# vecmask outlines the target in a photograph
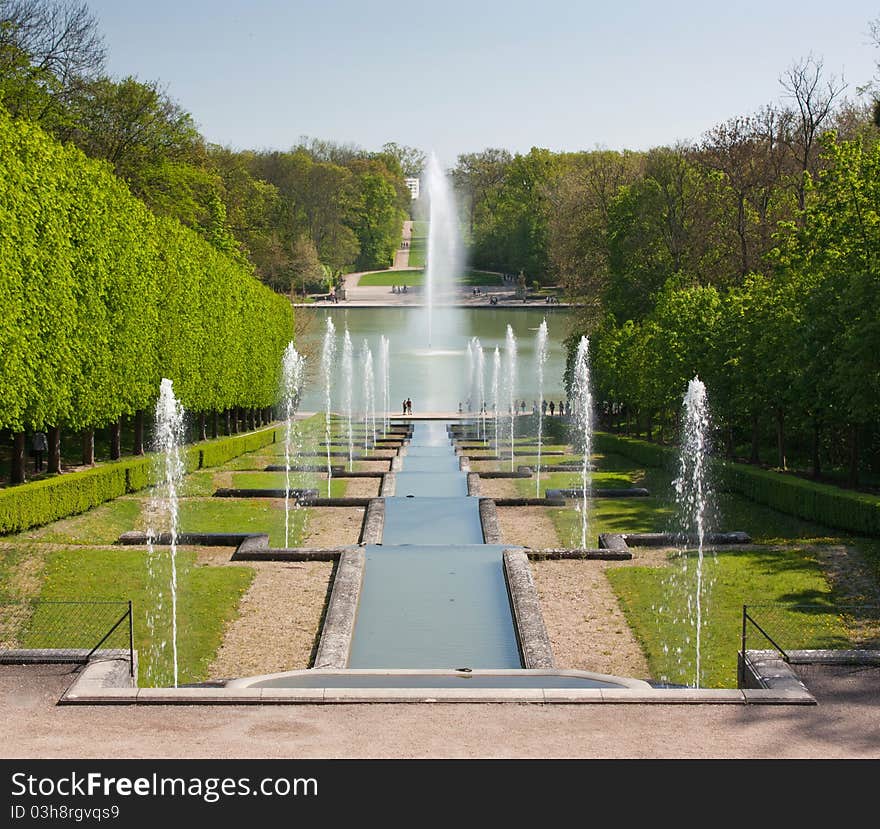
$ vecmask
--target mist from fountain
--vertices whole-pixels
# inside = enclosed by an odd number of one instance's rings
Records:
[[[331,455],[332,430],[331,425],[332,393],[332,380],[334,375],[336,356],[336,331],[331,317],[328,315],[326,321],[326,328],[323,340],[322,348],[321,367],[322,381],[324,389],[325,435],[327,470],[327,497],[330,497],[332,476]]]
[[[477,381],[476,385],[477,401],[477,409],[479,414],[478,429],[478,436],[480,440],[486,441],[486,428],[485,423],[486,413],[485,390],[485,355],[481,344],[478,338],[474,338],[476,349],[476,373]]]
[[[536,350],[535,355],[539,396],[537,414],[538,421],[537,438],[536,497],[540,497],[541,465],[543,426],[544,380],[544,367],[547,360],[547,352],[548,330],[546,319],[544,319],[539,327],[536,337]]]
[[[285,438],[284,442],[285,454],[285,548],[289,547],[291,472],[292,463],[299,454],[301,438],[295,423],[295,418],[301,394],[305,358],[298,353],[292,341],[285,350],[282,360],[282,403],[285,414]]]
[[[589,341],[587,337],[581,337],[577,350],[575,359],[572,392],[572,421],[583,452],[583,458],[581,474],[581,502],[578,507],[581,514],[581,528],[580,549],[587,549],[588,527],[588,493],[591,486],[591,463],[593,432],[593,401],[590,376],[589,355]]]

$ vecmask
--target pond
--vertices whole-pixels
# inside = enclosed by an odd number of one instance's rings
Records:
[[[338,337],[337,359],[339,363],[333,396],[333,409],[340,410],[342,372],[341,367],[341,340],[344,329],[348,326],[354,349],[354,407],[358,408],[362,373],[360,351],[365,338],[372,352],[377,380],[376,395],[377,409],[381,407],[382,394],[378,384],[380,335],[388,336],[391,367],[390,399],[392,412],[401,413],[400,404],[407,396],[413,400],[413,414],[431,411],[456,411],[460,402],[466,405],[469,389],[467,346],[470,337],[478,337],[485,354],[484,386],[486,402],[491,409],[492,390],[493,352],[497,346],[501,354],[503,371],[506,327],[511,324],[517,341],[517,375],[516,400],[525,399],[529,410],[538,396],[535,356],[536,332],[545,316],[549,327],[548,358],[545,368],[545,398],[557,401],[563,397],[563,377],[565,358],[562,341],[569,332],[571,313],[563,308],[434,308],[433,341],[428,347],[426,320],[422,308],[335,307],[315,309],[297,308],[305,328],[297,345],[307,358],[307,377],[300,409],[304,411],[323,411],[323,392],[320,377],[321,343],[328,315],[333,318]]]

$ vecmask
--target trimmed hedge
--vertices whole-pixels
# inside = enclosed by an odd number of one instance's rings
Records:
[[[810,481],[791,475],[718,460],[714,463],[713,471],[718,488],[727,491],[735,492],[749,499],[782,512],[832,528],[865,535],[880,536],[880,498],[862,493],[847,491],[834,486]],[[669,466],[677,455],[675,448],[605,433],[596,433],[594,443],[597,451],[618,453],[645,465],[659,467]]]
[[[645,441],[610,434],[597,431],[594,435],[593,445],[596,451],[620,454],[632,459],[646,466],[657,467],[668,467],[677,455],[677,451],[671,447]]]
[[[122,495],[144,489],[154,483],[155,467],[153,454],[139,457],[105,463],[90,469],[71,473],[0,490],[0,535],[18,532],[81,513]],[[223,438],[184,448],[185,469],[188,473],[204,467],[218,466],[240,455],[260,448],[275,441],[276,433],[274,429],[265,429],[257,432]]]
[[[276,441],[276,431],[270,428],[251,433],[214,440],[202,444],[200,466],[203,468],[219,466],[238,456],[257,450]]]

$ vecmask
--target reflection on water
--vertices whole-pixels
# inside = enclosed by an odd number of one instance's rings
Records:
[[[377,354],[382,334],[390,341],[390,406],[392,412],[400,411],[402,401],[408,396],[413,400],[413,413],[429,411],[456,411],[460,402],[466,407],[469,381],[466,355],[468,339],[477,336],[488,354],[497,346],[503,350],[507,323],[511,325],[518,342],[518,397],[526,400],[528,410],[538,397],[538,370],[535,352],[535,333],[546,315],[549,330],[548,357],[545,367],[545,399],[559,400],[563,395],[562,379],[565,363],[562,341],[568,333],[570,314],[566,309],[502,308],[494,309],[440,308],[434,310],[433,331],[433,348],[428,348],[424,314],[417,308],[335,308],[297,309],[297,314],[313,319],[297,346],[301,352],[318,351],[328,315],[332,317],[338,331],[348,328],[353,341],[365,339]],[[305,381],[301,411],[318,411],[323,409],[323,398],[316,377]],[[359,355],[355,354],[355,377],[362,377],[363,368],[359,363]],[[341,365],[336,377],[337,386],[341,381]],[[479,401],[473,401],[474,408],[479,408]],[[314,366],[317,360],[306,362]]]

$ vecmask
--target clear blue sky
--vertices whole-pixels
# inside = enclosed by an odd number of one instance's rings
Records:
[[[288,148],[303,134],[377,149],[387,140],[435,151],[450,167],[458,154],[494,146],[522,152],[535,145],[555,150],[643,148],[695,138],[725,118],[748,113],[780,97],[779,76],[793,61],[811,52],[824,59],[826,70],[845,77],[851,94],[873,76],[880,53],[869,40],[868,23],[880,15],[879,0],[736,0],[726,3],[568,0],[437,0],[433,2],[373,0],[254,0],[248,2],[225,0],[88,0],[107,40],[110,74],[162,81],[173,98],[192,113],[206,139],[237,148]]]

